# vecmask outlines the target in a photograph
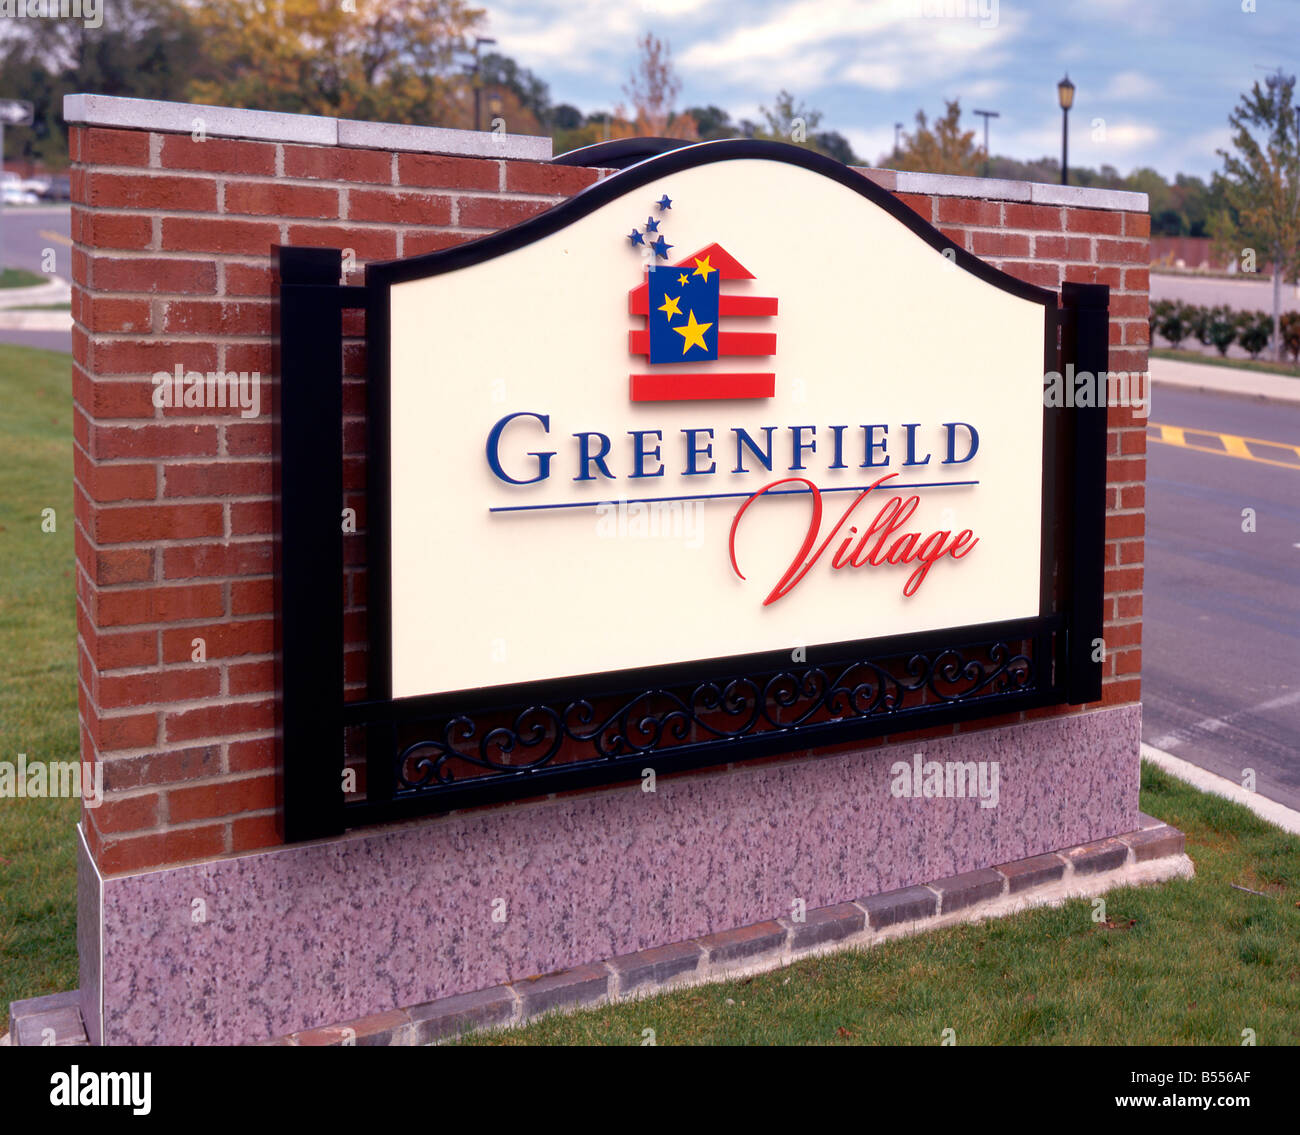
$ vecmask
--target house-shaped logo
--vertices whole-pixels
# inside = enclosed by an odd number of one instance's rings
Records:
[[[645,280],[629,294],[629,313],[646,318],[644,328],[629,331],[629,352],[646,358],[651,370],[630,375],[630,397],[633,402],[772,398],[775,392],[774,372],[738,372],[710,365],[701,370],[683,369],[733,358],[766,358],[776,354],[776,332],[734,329],[745,325],[741,321],[777,315],[778,299],[735,290],[734,285],[755,276],[716,242],[672,264],[654,265],[645,270]]]

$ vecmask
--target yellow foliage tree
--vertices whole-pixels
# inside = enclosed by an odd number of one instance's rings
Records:
[[[206,0],[193,11],[205,45],[204,63],[192,82],[189,96],[198,102],[379,121],[437,125],[460,125],[468,81],[456,64],[456,54],[466,49],[466,37],[480,25],[484,12],[458,0],[269,0]]]
[[[981,171],[982,153],[975,140],[975,132],[961,130],[959,100],[945,101],[946,111],[944,116],[935,120],[932,129],[923,110],[918,110],[916,117],[917,128],[913,133],[904,135],[899,158],[892,165],[900,170],[960,175],[978,175]]]

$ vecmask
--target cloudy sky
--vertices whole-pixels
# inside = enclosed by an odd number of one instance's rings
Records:
[[[1278,64],[1300,71],[1300,0],[479,0],[489,11],[489,30],[503,51],[547,80],[555,102],[570,102],[587,112],[614,106],[635,60],[637,35],[650,30],[670,43],[683,86],[679,105],[717,104],[736,117],[756,117],[782,87],[825,114],[820,128],[840,130],[870,162],[891,150],[896,120],[911,128],[918,107],[941,114],[945,98],[960,98],[967,129],[982,123],[969,112],[975,107],[1001,112],[991,126],[991,150],[1024,160],[1059,154],[1061,117],[1055,85],[1067,70],[1078,90],[1071,118],[1070,164],[1112,164],[1125,174],[1138,165],[1205,176],[1221,166],[1213,151],[1228,142],[1226,116],[1243,90]]]

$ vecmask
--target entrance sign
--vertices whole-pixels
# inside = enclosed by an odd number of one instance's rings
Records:
[[[286,815],[300,838],[361,822],[671,769],[1099,695],[1100,670],[1080,646],[1100,625],[1105,412],[1044,407],[1044,370],[1105,368],[1105,288],[1068,287],[1059,314],[1056,294],[1021,282],[970,256],[860,174],[795,146],[730,140],[685,147],[619,172],[545,214],[503,232],[444,251],[369,267],[365,288],[324,287],[331,266],[281,249],[282,508],[285,563],[306,554],[327,573],[343,556],[293,520],[331,489],[334,466],[293,470],[299,416],[330,430],[293,390],[304,354],[324,365],[341,306],[365,307],[369,366],[367,489],[368,701],[344,706],[333,663],[320,675],[319,654],[341,652],[341,621],[285,612],[284,666],[299,652],[325,716],[285,695]],[[346,725],[365,738],[366,793],[349,803],[315,770],[316,788],[295,796],[291,772],[325,741],[337,772]],[[312,594],[282,577],[287,604]]]

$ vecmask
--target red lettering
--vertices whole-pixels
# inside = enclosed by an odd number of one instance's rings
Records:
[[[851,525],[830,560],[831,569],[917,563],[903,587],[903,596],[912,597],[923,583],[931,567],[946,554],[957,560],[968,554],[979,541],[968,528],[953,538],[951,531],[941,530],[925,536],[915,531],[894,536],[918,509],[920,498],[914,494],[905,499],[895,496],[882,506],[849,554],[858,527]],[[883,474],[850,502],[825,538],[821,538],[823,509],[822,492],[813,482],[801,477],[784,478],[763,487],[744,501],[733,518],[729,538],[729,553],[733,571],[743,580],[736,553],[736,535],[744,514],[761,497],[786,485],[799,485],[810,497],[810,515],[800,546],[779,580],[763,601],[764,607],[787,595],[802,581],[840,533],[866,496],[898,473]]]

